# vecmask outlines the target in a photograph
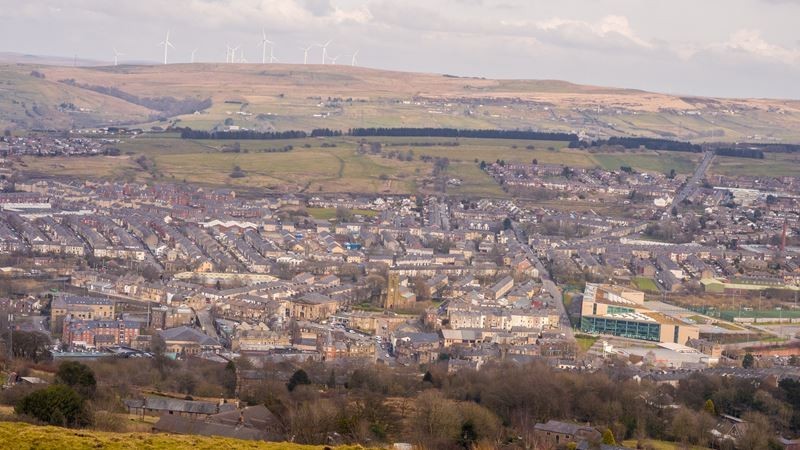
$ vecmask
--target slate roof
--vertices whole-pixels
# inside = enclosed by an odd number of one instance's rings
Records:
[[[242,426],[234,426],[218,423],[200,421],[180,416],[165,414],[154,424],[153,429],[157,431],[180,434],[211,436],[218,436],[248,440],[267,440],[268,434],[258,429]]]
[[[185,326],[181,326],[172,328],[158,332],[165,341],[195,342],[200,345],[220,345],[217,341],[199,330]]]
[[[149,396],[142,399],[133,399],[125,400],[125,405],[129,408],[142,408],[160,411],[172,411],[196,414],[203,414],[210,415],[218,413],[218,407],[217,403],[177,399],[166,397]]]

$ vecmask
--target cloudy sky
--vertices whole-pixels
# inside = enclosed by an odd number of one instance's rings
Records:
[[[0,50],[33,54],[113,60],[113,47],[125,54],[119,60],[159,62],[164,56],[157,45],[169,29],[174,47],[169,62],[188,62],[193,49],[198,61],[225,61],[227,44],[241,47],[248,62],[261,62],[261,28],[275,43],[275,55],[283,62],[303,62],[303,47],[332,39],[327,54],[348,65],[357,49],[359,65],[378,68],[504,78],[561,79],[580,83],[637,88],[679,94],[800,98],[800,0],[0,0]],[[311,48],[308,61],[320,63],[322,49]]]

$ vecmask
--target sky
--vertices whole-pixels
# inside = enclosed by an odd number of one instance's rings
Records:
[[[261,63],[262,29],[274,44],[274,54],[280,62],[303,63],[303,47],[329,41],[327,63],[351,64],[357,50],[356,65],[374,68],[494,78],[565,80],[585,84],[633,88],[675,94],[738,97],[800,98],[800,0],[0,0],[0,51],[112,61],[115,48],[121,62],[163,62],[163,50],[158,45],[170,31],[170,62],[189,62],[194,49],[196,62],[225,62],[227,45],[241,47],[236,59],[242,56],[250,63]],[[321,63],[321,47],[309,49],[309,63]]]

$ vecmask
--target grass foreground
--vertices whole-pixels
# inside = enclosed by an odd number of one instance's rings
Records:
[[[302,445],[285,442],[269,442],[249,441],[218,437],[141,433],[118,433],[62,428],[50,426],[39,426],[16,422],[0,422],[0,448],[11,450],[34,449],[40,450],[121,449],[194,449],[198,450],[239,449],[270,450],[302,450],[323,449],[323,446]],[[336,449],[361,449],[361,446],[343,446]]]

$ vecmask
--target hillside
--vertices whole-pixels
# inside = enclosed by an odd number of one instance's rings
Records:
[[[226,123],[259,130],[401,126],[433,126],[467,128],[530,128],[542,130],[583,132],[590,136],[640,135],[699,140],[768,140],[800,142],[800,101],[784,100],[683,97],[635,90],[586,86],[551,80],[497,80],[433,74],[394,72],[346,66],[271,64],[193,64],[81,67],[20,64],[0,65],[0,118],[4,125],[57,127],[124,122],[150,126],[167,124],[153,119],[157,116],[170,116],[178,125],[209,129]],[[200,111],[188,110],[186,115],[154,110],[149,103],[131,102],[129,98],[148,99],[171,97],[177,101],[211,100],[211,106]],[[64,111],[57,106],[66,100],[89,112]],[[45,78],[31,77],[32,70],[44,74]]]
[[[37,426],[14,422],[0,422],[0,447],[9,450],[25,449],[54,450],[70,449],[75,450],[104,448],[109,450],[128,449],[168,449],[172,450],[191,449],[201,450],[232,449],[277,450],[305,450],[322,449],[322,446],[311,446],[286,443],[274,443],[247,441],[225,438],[141,433],[117,433],[70,429],[47,426]],[[363,448],[359,446],[336,447],[343,450]]]

